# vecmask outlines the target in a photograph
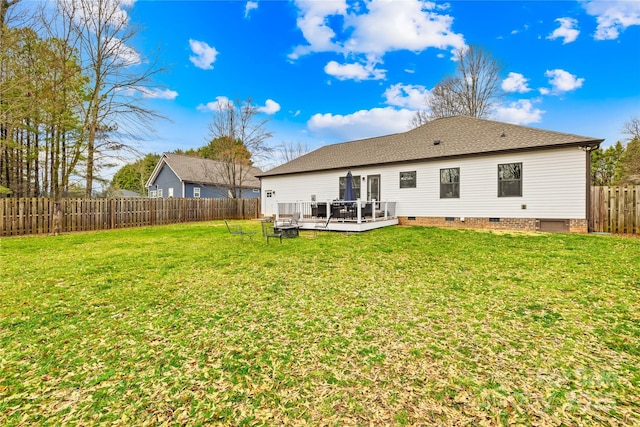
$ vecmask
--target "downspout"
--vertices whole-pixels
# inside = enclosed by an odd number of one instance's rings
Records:
[[[586,205],[585,209],[586,213],[587,229],[588,234],[593,231],[591,225],[591,154],[590,154],[593,147],[586,147],[585,151],[586,155]]]
[[[591,210],[591,151],[592,151],[600,147],[600,142],[596,143],[598,144],[587,145],[580,147],[586,154],[586,195],[585,199],[586,203],[585,209],[587,225],[587,232],[593,232],[593,229],[591,225],[591,217],[592,219]]]

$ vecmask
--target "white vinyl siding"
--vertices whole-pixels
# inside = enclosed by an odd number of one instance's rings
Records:
[[[557,149],[420,162],[408,162],[396,165],[369,167],[350,167],[352,174],[363,176],[380,174],[382,199],[397,202],[397,216],[452,217],[544,218],[585,218],[586,190],[586,153],[577,147]],[[275,191],[275,201],[282,202],[309,201],[314,193],[318,202],[336,199],[339,195],[336,183],[341,176],[346,176],[347,170],[331,171],[270,177],[263,177],[262,186]],[[522,185],[522,197],[497,197],[497,164],[522,163],[523,178]],[[460,198],[440,199],[440,169],[460,167]],[[416,170],[417,188],[398,188],[398,175],[409,170]],[[264,210],[267,215],[275,213]],[[360,183],[364,189],[366,182]]]

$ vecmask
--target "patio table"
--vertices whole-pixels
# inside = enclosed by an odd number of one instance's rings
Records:
[[[298,237],[299,235],[299,226],[295,225],[289,225],[285,226],[280,226],[276,227],[277,230],[282,232],[282,237],[287,238],[291,238]]]

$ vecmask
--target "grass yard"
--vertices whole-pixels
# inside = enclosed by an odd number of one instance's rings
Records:
[[[360,234],[325,233],[267,244],[258,235],[252,241],[229,235],[222,221],[183,225],[44,237],[0,238],[0,425],[304,425],[640,425],[640,239],[587,235],[513,234],[413,227],[391,227]],[[259,232],[260,223],[248,221],[239,224]]]

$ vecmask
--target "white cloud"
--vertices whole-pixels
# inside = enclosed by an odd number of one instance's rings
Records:
[[[121,90],[122,93],[127,96],[137,96],[141,95],[143,98],[150,99],[164,99],[173,100],[178,96],[178,92],[168,89],[150,88],[142,86],[131,86]]]
[[[528,79],[521,74],[520,73],[510,72],[508,76],[502,83],[502,89],[506,91],[511,93],[515,92],[520,93],[525,93],[531,90],[528,86]]]
[[[563,44],[571,43],[576,40],[580,32],[580,31],[576,29],[578,22],[576,19],[570,18],[559,18],[555,20],[555,21],[560,23],[560,27],[554,30],[547,38],[552,40],[559,38],[563,38]]]
[[[115,60],[118,64],[126,66],[137,65],[142,62],[140,54],[134,49],[124,44],[122,40],[113,35],[127,28],[129,21],[129,15],[127,9],[131,8],[134,4],[136,0],[104,0],[100,3],[93,1],[67,0],[61,0],[59,4],[64,14],[72,18],[75,23],[80,25],[90,32],[94,34],[98,31],[100,26],[108,25],[112,28],[108,31],[108,35],[102,38],[103,45],[106,50],[106,54]]]
[[[347,9],[346,0],[328,1],[312,1],[296,0],[295,3],[299,10],[297,21],[297,26],[302,32],[304,37],[309,44],[296,47],[289,57],[294,59],[312,52],[337,51],[341,51],[340,47],[332,41],[337,35],[329,25],[329,16],[345,16]]]
[[[403,109],[396,109],[392,107],[386,107],[384,108],[374,108],[370,110],[361,110],[351,114],[343,115],[335,115],[330,113],[313,115],[307,123],[308,128],[319,137],[336,138],[342,140],[353,140],[401,132],[406,131],[411,120],[415,113],[413,110]]]
[[[126,29],[129,24],[129,13],[127,9],[132,8],[136,0],[104,0],[100,2],[75,0],[61,0],[59,4],[64,12],[78,24],[95,35],[99,31],[104,31],[103,25],[105,24],[111,27],[102,38],[103,46],[109,56],[119,65],[128,66],[139,65],[142,61],[140,54],[133,48],[127,45],[119,38],[113,35]]]
[[[134,49],[124,44],[123,40],[116,38],[110,38],[106,44],[105,47],[109,53],[109,55],[115,57],[120,64],[127,66],[137,65],[141,63],[141,57],[139,53]]]
[[[190,61],[198,68],[206,70],[210,70],[214,68],[213,65],[216,59],[218,53],[216,49],[210,46],[205,42],[190,39],[189,42],[190,47],[194,55],[189,57]]]
[[[101,20],[106,18],[113,27],[127,27],[129,20],[129,15],[127,9],[132,7],[136,0],[104,0],[100,2],[94,1],[66,0],[59,2],[67,13],[72,13],[76,22],[82,24],[94,22],[99,15]],[[101,8],[103,13],[99,13]]]
[[[640,3],[636,0],[631,1],[625,0],[620,1],[609,0],[605,1],[587,1],[582,4],[588,14],[596,17],[598,25],[595,33],[594,38],[598,40],[612,40],[618,38],[620,32],[633,25],[640,25]]]
[[[518,100],[520,101],[513,102],[507,105],[499,106],[496,110],[493,116],[494,119],[499,121],[516,124],[523,125],[540,122],[545,111],[535,108],[532,101],[528,100]]]
[[[378,80],[386,78],[386,70],[378,69],[375,68],[378,62],[377,60],[367,61],[366,64],[359,63],[341,64],[335,61],[331,61],[325,66],[324,71],[328,74],[335,77],[340,80],[354,80],[358,81],[367,80]]]
[[[224,96],[217,96],[215,101],[211,101],[205,104],[201,104],[196,108],[200,111],[205,112],[216,112],[222,110],[226,110],[229,106],[236,107],[235,102],[231,101],[228,97]],[[267,99],[264,106],[257,107],[257,111],[267,114],[274,114],[279,111],[280,111],[281,107],[279,104],[271,99]]]
[[[392,2],[384,0],[373,0],[367,4],[368,13],[348,16],[347,21],[354,29],[351,38],[344,43],[349,52],[356,52],[373,53],[381,55],[389,51],[400,50],[421,51],[431,47],[445,50],[449,48],[462,49],[465,45],[463,35],[452,32],[453,18],[449,15],[441,14],[437,11],[435,3],[416,0],[410,0],[399,2]]]
[[[228,105],[233,104],[227,97],[223,96],[217,96],[215,101],[212,101],[205,104],[201,104],[196,108],[200,111],[207,112],[212,112],[227,109]]]
[[[279,111],[280,111],[281,107],[279,104],[271,99],[267,99],[265,105],[266,106],[259,107],[256,109],[260,112],[270,115],[272,115]]]
[[[429,94],[429,90],[420,85],[403,85],[402,82],[389,87],[383,94],[386,100],[386,104],[393,106],[411,109],[414,110],[419,110],[425,108],[426,98]]]
[[[178,96],[178,92],[171,90],[167,89],[149,88],[138,87],[137,90],[142,94],[144,98],[155,99],[164,99],[173,100]]]
[[[575,76],[564,70],[558,69],[552,70],[546,70],[545,76],[549,78],[549,82],[552,86],[552,92],[557,93],[562,93],[574,90],[580,88],[585,80],[584,78],[578,78]]]
[[[296,0],[295,4],[299,10],[297,24],[308,44],[295,47],[289,59],[296,59],[303,55],[315,52],[335,52],[345,54],[358,54],[371,55],[380,58],[387,52],[399,50],[407,50],[419,52],[431,47],[441,49],[462,49],[465,45],[463,36],[452,31],[453,18],[449,15],[440,13],[443,7],[432,2],[420,0],[407,0],[400,2],[393,2],[386,0],[372,0],[363,4],[364,7],[349,8],[344,0],[332,1],[312,1]]]
[[[247,18],[248,18],[251,11],[254,10],[258,9],[258,2],[256,1],[247,1],[245,8],[245,12],[244,17]]]
[[[516,35],[529,30],[529,26],[528,24],[524,24],[521,29],[515,29],[510,32],[511,35]]]

